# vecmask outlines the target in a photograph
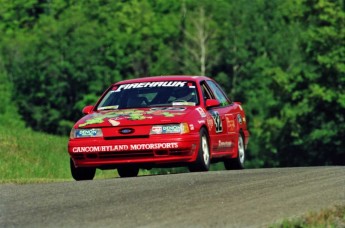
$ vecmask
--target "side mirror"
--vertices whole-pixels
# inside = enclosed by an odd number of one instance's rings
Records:
[[[206,108],[209,108],[216,107],[220,106],[220,102],[218,100],[214,99],[207,99],[206,102]]]
[[[89,106],[85,106],[82,111],[83,114],[87,114],[91,113],[94,107],[95,106],[90,105]]]

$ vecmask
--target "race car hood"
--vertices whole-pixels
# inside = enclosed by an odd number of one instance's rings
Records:
[[[82,118],[75,124],[74,128],[97,128],[117,126],[124,126],[145,125],[162,124],[177,123],[182,122],[187,115],[195,110],[196,106],[187,106],[185,107],[179,106],[177,107],[161,107],[149,108],[127,109],[118,110],[98,111],[92,113],[87,115]]]

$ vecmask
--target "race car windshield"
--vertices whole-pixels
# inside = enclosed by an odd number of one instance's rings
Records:
[[[176,106],[180,105],[187,106],[194,106],[199,104],[196,87],[194,82],[182,81],[166,81],[162,82],[146,82],[116,85],[112,87],[99,103],[97,110],[123,109],[130,108],[156,107],[165,106]]]

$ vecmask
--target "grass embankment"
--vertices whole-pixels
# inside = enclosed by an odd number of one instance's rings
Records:
[[[0,172],[1,182],[13,182],[17,183],[34,181],[35,182],[45,182],[51,180],[55,180],[70,179],[68,163],[68,155],[66,151],[67,138],[49,135],[42,133],[33,132],[32,130],[18,127],[2,127],[0,129],[0,149],[1,153],[0,168]]]
[[[341,228],[345,227],[345,205],[341,206],[336,206],[332,208],[323,210],[319,212],[313,212],[299,218],[284,220],[282,223],[271,226],[273,228],[296,228],[296,227],[300,228],[315,227],[319,228],[323,227],[336,228]]]
[[[0,122],[0,183],[37,183],[59,181],[72,180],[69,167],[69,156],[67,152],[67,146],[68,138],[59,136],[51,135],[45,133],[35,132],[30,129],[26,128],[19,121],[17,126],[14,124],[7,124],[1,121]],[[113,170],[109,171],[105,171],[97,170],[96,178],[117,177],[117,172]]]

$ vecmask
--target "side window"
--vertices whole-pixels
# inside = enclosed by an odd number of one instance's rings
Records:
[[[216,98],[221,104],[221,106],[227,106],[231,104],[230,100],[229,100],[225,94],[220,88],[217,84],[212,81],[207,81],[207,83],[213,92]]]
[[[204,101],[206,101],[208,99],[215,99],[215,98],[210,90],[210,89],[204,81],[202,83],[201,81],[201,85],[202,93]]]

